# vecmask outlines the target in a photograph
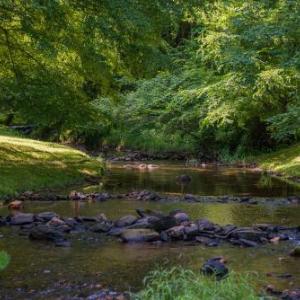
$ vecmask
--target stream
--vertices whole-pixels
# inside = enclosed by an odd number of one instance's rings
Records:
[[[0,299],[40,299],[42,294],[47,300],[60,296],[80,293],[84,296],[100,287],[111,287],[117,290],[126,290],[137,291],[143,287],[142,280],[148,272],[158,267],[180,265],[197,271],[208,258],[221,255],[227,257],[229,269],[238,272],[250,272],[256,275],[258,286],[273,284],[280,289],[300,287],[300,260],[288,255],[296,241],[281,242],[277,244],[268,244],[252,248],[240,248],[227,244],[217,247],[206,247],[202,245],[194,245],[184,242],[153,244],[124,244],[115,239],[97,233],[81,234],[72,236],[72,246],[68,248],[59,248],[49,243],[30,241],[27,237],[19,235],[17,228],[0,227],[0,249],[8,252],[11,257],[11,262],[7,269],[0,274]],[[206,195],[210,196],[229,195],[269,198],[296,196],[300,195],[299,187],[287,183],[279,179],[250,170],[227,167],[208,166],[201,168],[186,168],[182,163],[164,162],[154,162],[161,167],[150,171],[124,168],[122,163],[114,163],[110,165],[107,174],[98,185],[76,187],[76,190],[87,192],[102,192],[121,193],[146,189],[161,193]],[[195,203],[181,202],[177,203],[143,202],[136,200],[113,199],[105,202],[81,202],[79,208],[80,216],[93,216],[102,212],[110,219],[115,219],[128,214],[134,214],[135,208],[147,208],[164,212],[168,212],[174,209],[183,209],[192,219],[205,218],[222,225],[233,224],[240,226],[248,226],[258,223],[299,226],[300,205],[279,206],[275,205],[250,205],[234,203]],[[72,201],[42,202],[25,202],[24,212],[35,212],[52,211],[62,216],[74,216],[78,209]],[[187,174],[192,178],[191,182],[183,186],[176,182],[176,175]],[[2,206],[0,210],[0,215],[4,216],[8,214],[7,206]],[[70,189],[65,189],[59,193],[69,194]],[[287,273],[292,276],[280,276]]]

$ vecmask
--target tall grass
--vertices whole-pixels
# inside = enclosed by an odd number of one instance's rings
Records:
[[[253,279],[249,274],[239,275],[233,272],[225,279],[218,281],[210,277],[206,277],[189,270],[184,269],[180,267],[175,267],[169,270],[157,270],[150,273],[144,280],[145,288],[139,294],[134,297],[135,300],[256,300],[260,299],[257,295],[252,283]]]

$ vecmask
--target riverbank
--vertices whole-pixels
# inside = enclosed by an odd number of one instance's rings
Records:
[[[7,196],[13,196],[19,193],[29,190],[38,190],[63,187],[72,184],[82,183],[87,179],[96,178],[102,175],[103,171],[103,163],[95,159],[80,151],[58,144],[30,139],[15,135],[14,133],[3,128],[0,128],[0,198]]]
[[[287,178],[300,182],[300,144],[298,144],[270,153],[259,156],[255,159],[259,167],[266,171],[274,174],[275,175],[280,175]]]

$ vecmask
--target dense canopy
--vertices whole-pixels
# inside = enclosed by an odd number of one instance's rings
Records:
[[[0,7],[0,119],[5,125],[20,124],[30,124],[34,126],[33,135],[46,138],[83,142],[90,146],[108,145],[147,150],[183,150],[201,153],[210,156],[239,154],[273,147],[282,143],[290,143],[300,140],[300,2],[295,0],[226,1],[142,0],[106,0],[102,1],[58,0],[47,1],[33,0],[1,0]]]

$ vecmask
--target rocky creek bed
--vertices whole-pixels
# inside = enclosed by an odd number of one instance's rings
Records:
[[[69,247],[71,245],[67,238],[69,234],[73,234],[87,232],[92,232],[115,237],[121,241],[127,243],[147,242],[156,243],[183,241],[197,243],[210,247],[216,247],[225,242],[241,247],[256,247],[265,243],[276,243],[289,240],[300,241],[300,226],[286,226],[266,224],[257,224],[250,227],[240,227],[230,224],[223,226],[214,223],[206,219],[191,220],[188,214],[180,210],[175,210],[167,214],[155,211],[141,209],[137,209],[135,215],[127,215],[122,217],[117,220],[110,220],[103,214],[92,216],[64,217],[60,216],[54,212],[42,212],[37,214],[17,212],[13,215],[9,215],[5,217],[0,217],[0,226],[19,227],[19,234],[28,236],[29,240],[43,240],[53,242],[56,246],[63,247]],[[300,255],[297,251],[296,255]]]
[[[181,202],[204,203],[235,203],[251,205],[300,205],[300,196],[276,197],[278,198],[270,197],[233,196],[228,195],[218,196],[202,196],[190,194],[174,195],[166,193],[159,193],[148,190],[143,190],[141,191],[134,191],[126,193],[118,193],[100,192],[86,193],[74,191],[67,195],[52,193],[39,193],[28,191],[21,194],[16,198],[22,201],[63,201],[68,200],[91,201],[104,202],[113,199],[129,199],[142,201],[161,202]]]

